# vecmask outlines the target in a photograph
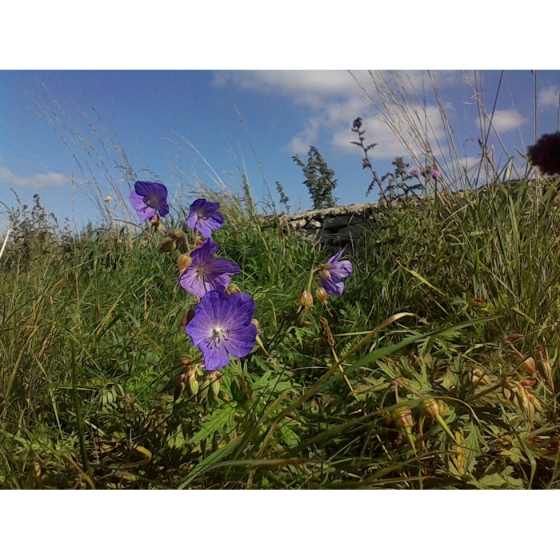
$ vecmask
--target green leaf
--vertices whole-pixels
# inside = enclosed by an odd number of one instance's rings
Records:
[[[216,433],[230,432],[233,428],[234,422],[234,417],[237,410],[237,403],[234,401],[229,402],[215,410],[202,422],[201,430],[192,438],[190,442],[193,446],[205,439],[211,437]]]

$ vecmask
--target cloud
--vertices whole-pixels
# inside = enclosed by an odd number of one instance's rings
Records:
[[[443,139],[445,130],[434,100],[425,99],[423,92],[432,91],[432,82],[449,84],[461,82],[462,78],[460,72],[442,71],[430,73],[423,71],[375,71],[370,74],[366,71],[323,70],[311,71],[241,71],[216,74],[216,86],[220,84],[223,77],[236,87],[245,90],[249,89],[264,94],[284,96],[294,104],[304,104],[310,107],[311,114],[300,130],[284,148],[287,152],[300,154],[307,153],[310,145],[320,144],[320,149],[326,145],[352,154],[360,150],[349,142],[358,139],[351,130],[352,122],[358,117],[362,117],[367,132],[366,143],[378,142],[378,146],[369,153],[373,159],[390,158],[404,154],[406,150],[382,118],[376,118],[377,111],[371,99],[381,104],[376,85],[381,84],[390,92],[402,87],[410,96],[406,109],[410,119],[415,111],[423,122],[417,122],[412,126],[394,105],[391,110],[391,118],[395,117],[400,130],[422,127],[428,123],[428,139],[432,142]],[[426,103],[426,116],[420,104]],[[413,132],[404,132],[410,136]]]
[[[0,166],[0,182],[8,183],[13,186],[20,187],[45,188],[46,187],[60,187],[68,185],[70,183],[70,179],[64,175],[51,172],[47,174],[36,174],[30,177],[25,177],[19,176],[10,171],[6,166]]]
[[[549,86],[539,92],[537,97],[538,105],[542,107],[558,107],[560,100],[559,95],[560,95],[558,86]]]
[[[495,110],[492,120],[492,126],[497,134],[520,128],[522,124],[528,122],[527,118],[521,116],[516,110]],[[480,118],[477,118],[477,125],[480,126]],[[483,124],[485,128],[488,124],[487,122]]]
[[[232,81],[234,85],[242,89],[251,89],[261,93],[282,95],[292,98],[293,103],[301,103],[314,106],[324,104],[328,98],[353,95],[359,94],[360,90],[353,77],[346,70],[323,70],[311,71],[291,70],[275,71],[241,71],[221,73],[217,75],[216,84],[220,86],[221,80],[220,75]],[[365,71],[357,73],[365,77]]]

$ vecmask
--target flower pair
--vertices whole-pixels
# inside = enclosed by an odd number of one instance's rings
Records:
[[[162,184],[158,183],[136,181],[134,189],[129,198],[141,221],[154,219],[156,214],[164,218],[169,212],[169,206],[167,200],[168,192],[166,187]],[[190,228],[199,230],[200,234],[207,238],[211,237],[212,231],[222,228],[224,221],[223,215],[217,211],[221,205],[217,202],[211,202],[202,198],[196,200],[191,204],[187,224]]]

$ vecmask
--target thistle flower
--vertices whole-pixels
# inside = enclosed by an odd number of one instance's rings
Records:
[[[416,178],[418,178],[420,175],[420,171],[418,168],[414,167],[409,172],[410,175]]]
[[[247,293],[236,293],[229,296],[219,291],[213,290],[205,295],[195,309],[195,316],[188,324],[185,329],[192,341],[201,351],[203,355],[205,367],[209,372],[228,365],[230,355],[240,358],[247,356],[252,350],[255,344],[257,335],[257,327],[251,322],[255,311],[255,302]]]
[[[348,277],[352,272],[352,264],[348,261],[339,261],[345,251],[342,250],[329,259],[327,263],[322,265],[319,269],[318,272],[323,287],[328,295],[341,295],[344,291],[345,287],[341,279]]]
[[[198,248],[191,252],[192,262],[188,267],[181,275],[179,281],[181,286],[187,291],[197,296],[202,297],[208,292],[215,290],[224,292],[231,280],[230,276],[241,271],[238,265],[229,261],[222,259],[211,259],[218,249],[218,243],[214,242],[210,239],[206,239],[204,243]]]
[[[430,172],[431,177],[435,179],[437,179],[441,177],[441,175],[440,171],[436,169],[432,169]]]
[[[167,202],[168,190],[163,184],[157,183],[136,181],[134,190],[129,197],[131,204],[138,213],[140,220],[144,221],[152,218],[158,214],[163,217],[169,213],[169,207]]]
[[[212,231],[221,228],[224,223],[224,218],[222,214],[217,211],[221,204],[217,202],[210,202],[203,198],[194,201],[190,207],[190,213],[187,219],[187,224],[190,228],[198,230],[202,236],[207,238],[211,237]]]

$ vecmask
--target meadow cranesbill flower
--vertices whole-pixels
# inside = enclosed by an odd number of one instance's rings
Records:
[[[257,335],[257,327],[251,322],[255,311],[255,302],[247,293],[235,293],[229,296],[219,291],[214,290],[207,293],[201,300],[195,309],[194,317],[190,320],[185,329],[194,344],[201,350],[206,370],[211,371],[229,365],[229,356],[243,358],[251,352],[255,344]]]
[[[163,184],[157,183],[136,181],[134,190],[129,197],[131,204],[138,213],[140,220],[144,221],[152,218],[158,214],[163,217],[169,213],[169,207],[167,202],[168,190]]]
[[[238,265],[229,261],[222,259],[214,259],[212,258],[218,249],[218,243],[214,242],[210,239],[206,239],[202,245],[190,253],[192,260],[190,264],[180,277],[180,284],[186,291],[200,297],[213,290],[224,292],[229,284],[231,279],[231,275],[239,273],[240,269]]]
[[[352,264],[348,261],[339,261],[345,251],[342,250],[329,259],[327,263],[318,268],[318,273],[323,287],[328,295],[341,295],[344,291],[345,287],[342,279],[348,277],[352,272]]]
[[[187,224],[190,228],[198,230],[203,237],[211,237],[212,231],[216,230],[222,227],[224,223],[224,218],[218,210],[220,206],[220,203],[207,201],[206,199],[202,198],[194,201],[190,207],[190,212],[187,220]]]

